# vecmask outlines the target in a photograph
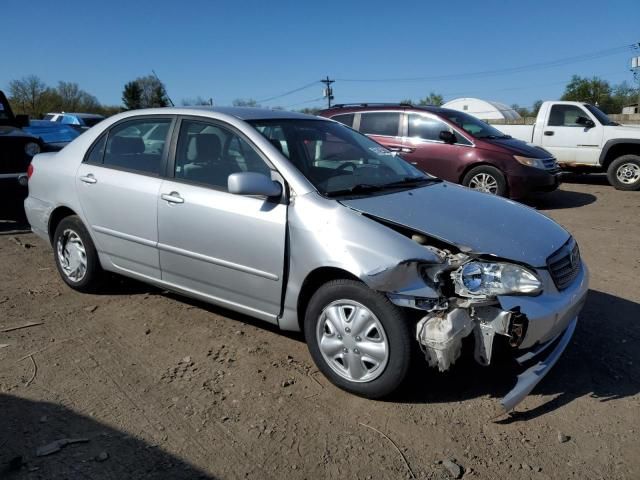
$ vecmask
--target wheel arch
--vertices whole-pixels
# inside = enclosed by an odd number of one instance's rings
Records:
[[[459,178],[459,182],[461,185],[465,177],[472,169],[483,166],[486,166],[494,168],[500,171],[503,175],[508,186],[507,174],[503,169],[496,165],[485,160],[481,160],[470,164],[465,167],[461,174]]]
[[[75,211],[70,208],[66,206],[60,206],[55,208],[52,212],[49,217],[48,228],[48,233],[51,245],[53,245],[53,238],[57,227],[62,220],[68,216],[77,215]]]
[[[324,284],[333,280],[345,279],[354,280],[362,283],[361,279],[344,269],[336,267],[323,266],[315,269],[308,273],[303,282],[298,296],[297,309],[298,324],[301,331],[304,331],[304,319],[306,310],[309,302],[315,291]]]
[[[617,139],[613,140],[609,140],[605,145],[601,153],[599,161],[600,165],[606,170],[613,161],[621,156],[631,154],[640,156],[640,139]]]

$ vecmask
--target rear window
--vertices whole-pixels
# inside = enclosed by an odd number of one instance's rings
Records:
[[[353,114],[342,114],[331,117],[331,119],[339,122],[350,127],[353,127],[353,125],[355,114],[351,113]]]
[[[82,118],[83,121],[86,126],[91,127],[95,126],[97,124],[103,120],[102,118],[98,117],[92,117],[86,118]]]
[[[400,112],[361,112],[360,129],[361,132],[366,134],[388,136],[399,136]]]

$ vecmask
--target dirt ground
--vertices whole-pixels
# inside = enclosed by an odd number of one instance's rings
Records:
[[[499,398],[513,386],[516,372],[508,362],[482,368],[465,358],[444,376],[419,364],[404,390],[390,401],[371,401],[352,396],[330,385],[315,368],[300,335],[284,334],[258,321],[119,278],[101,295],[78,294],[65,286],[56,273],[50,247],[13,221],[0,221],[0,330],[36,321],[42,324],[0,334],[0,478],[57,479],[193,478],[248,479],[348,478],[353,479],[453,479],[445,461],[452,459],[463,469],[463,478],[564,479],[639,479],[640,470],[640,192],[617,192],[600,176],[574,177],[556,192],[528,202],[568,228],[577,239],[591,272],[591,290],[573,341],[556,367],[512,415],[491,419]],[[36,456],[37,449],[60,439],[82,440],[47,456]]]

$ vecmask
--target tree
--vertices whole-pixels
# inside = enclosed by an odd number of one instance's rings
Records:
[[[443,96],[434,92],[431,92],[428,96],[424,98],[419,100],[419,105],[423,106],[426,105],[440,106],[443,105],[444,101]]]
[[[182,102],[181,102],[183,106],[196,106],[213,105],[213,100],[211,99],[207,100],[200,96],[196,96],[198,97],[183,99]]]
[[[9,84],[9,91],[10,101],[17,113],[27,114],[35,118],[41,117],[44,114],[54,109],[59,100],[55,91],[51,89],[36,75],[30,75],[17,80],[12,80]]]
[[[565,88],[565,91],[560,100],[587,102],[600,107],[606,111],[611,110],[612,106],[611,89],[610,83],[595,76],[590,79],[574,75]]]
[[[135,81],[132,81],[126,84],[125,84],[122,96],[122,100],[126,110],[131,110],[138,109],[142,108],[142,90],[139,84]]]
[[[404,99],[399,102],[402,104],[412,105],[413,103],[414,102],[410,99]]]
[[[537,116],[540,109],[543,103],[543,101],[542,100],[538,100],[533,103],[533,104],[531,112],[531,116]]]
[[[148,106],[153,108],[160,107],[167,107],[169,104],[167,96],[163,85],[156,85],[153,89],[150,96],[149,100],[149,104]]]
[[[233,100],[232,104],[233,106],[242,107],[255,107],[259,108],[261,105],[258,104],[257,101],[251,98],[245,99],[240,98]]]
[[[100,111],[101,106],[96,97],[79,88],[78,83],[60,81],[55,90],[59,98],[60,105],[55,110],[71,112],[83,112],[94,113]]]
[[[517,104],[512,104],[510,108],[517,112],[520,116],[524,118],[525,117],[531,116],[531,112],[525,107],[521,107]]]

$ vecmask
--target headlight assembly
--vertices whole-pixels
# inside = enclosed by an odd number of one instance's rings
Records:
[[[33,142],[29,142],[25,144],[24,150],[27,155],[31,157],[35,156],[37,154],[41,151],[40,147],[37,143]]]
[[[544,163],[542,159],[513,155],[514,159],[522,165],[540,169],[545,169]]]
[[[508,263],[471,261],[461,266],[451,274],[454,281],[456,293],[464,297],[477,298],[486,298],[500,295],[521,294],[530,295],[539,293],[542,289],[542,283],[534,273],[523,267]]]

